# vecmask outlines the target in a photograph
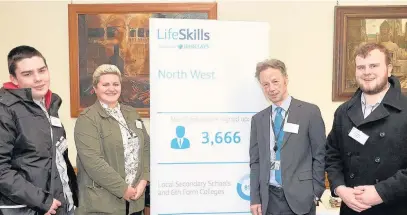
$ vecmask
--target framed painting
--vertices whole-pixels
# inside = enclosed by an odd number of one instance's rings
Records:
[[[355,51],[361,45],[368,42],[373,42],[382,44],[389,50],[392,56],[393,75],[399,78],[403,93],[407,93],[407,6],[335,6],[335,31],[334,54],[333,84],[332,97],[332,101],[344,101],[349,99],[358,88],[355,77]]]
[[[70,4],[68,8],[69,22],[70,79],[71,117],[76,118],[83,109],[93,104],[96,100],[92,84],[92,74],[99,65],[107,63],[116,65],[120,69],[122,76],[122,93],[119,102],[135,107],[143,118],[149,118],[150,97],[149,70],[149,18],[199,19],[217,19],[217,3],[134,3],[132,4]]]

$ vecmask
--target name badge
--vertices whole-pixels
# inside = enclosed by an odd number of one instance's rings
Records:
[[[68,147],[67,140],[63,137],[61,137],[59,141],[56,144],[56,146],[59,152],[60,151],[62,154]]]
[[[140,120],[136,120],[136,126],[138,129],[142,129],[142,122]]]
[[[349,132],[349,136],[361,144],[364,145],[369,137],[369,136],[364,133],[358,129],[354,127],[353,127],[351,131]]]
[[[298,134],[299,126],[298,124],[289,123],[285,123],[284,128],[284,132],[286,132]]]
[[[271,168],[269,169],[274,170],[280,170],[280,161],[271,161]]]
[[[51,116],[50,118],[51,124],[52,126],[61,127],[62,127],[62,125],[60,119],[56,117]]]

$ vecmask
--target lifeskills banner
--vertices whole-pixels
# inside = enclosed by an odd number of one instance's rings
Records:
[[[250,123],[252,115],[265,108],[268,104],[255,77],[256,63],[269,57],[269,27],[267,23],[230,21],[203,20],[150,19],[150,83],[151,97],[150,120],[151,148],[151,215],[202,214],[250,214],[249,155]]]

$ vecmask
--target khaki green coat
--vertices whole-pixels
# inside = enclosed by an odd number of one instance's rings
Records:
[[[128,186],[125,181],[124,154],[124,149],[119,124],[114,118],[108,115],[98,100],[94,105],[84,110],[77,119],[74,131],[75,142],[78,154],[77,158],[79,197],[79,207],[75,210],[75,215],[102,214],[124,215],[126,207],[125,203],[126,201],[122,198]],[[140,130],[136,125],[136,120],[140,118],[135,108],[124,105],[120,105],[121,111],[126,121],[129,128],[137,134],[140,146],[139,155],[140,162],[138,167],[136,179],[137,184],[142,179],[149,181],[150,169],[150,139],[144,126]],[[138,200],[130,201],[130,213],[141,211],[144,209],[145,201],[144,193]]]

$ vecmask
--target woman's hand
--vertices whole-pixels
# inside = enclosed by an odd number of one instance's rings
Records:
[[[129,185],[125,192],[123,198],[128,201],[131,199],[132,199],[132,197],[137,195],[137,190],[134,188],[130,186]]]
[[[135,200],[136,200],[140,198],[140,196],[144,193],[146,185],[147,185],[147,181],[145,180],[141,180],[137,185],[135,188],[136,190],[136,194],[130,199]]]

